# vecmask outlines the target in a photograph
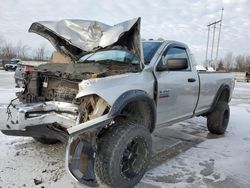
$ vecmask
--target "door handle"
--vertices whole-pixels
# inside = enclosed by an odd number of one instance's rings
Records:
[[[197,80],[194,78],[188,78],[188,82],[195,82]]]

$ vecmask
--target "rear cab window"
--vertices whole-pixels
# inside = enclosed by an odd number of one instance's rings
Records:
[[[160,46],[161,46],[162,42],[158,41],[160,42],[156,41],[148,41],[146,42],[142,42],[143,53],[144,59],[144,64],[148,65],[153,57]]]

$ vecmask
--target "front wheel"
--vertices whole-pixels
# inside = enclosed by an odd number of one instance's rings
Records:
[[[132,187],[138,183],[146,172],[151,157],[152,139],[150,133],[145,127],[136,124],[123,122],[118,124],[114,124],[100,139],[98,143],[97,153],[95,163],[95,170],[97,177],[101,184],[105,184],[110,187],[124,187],[122,188]]]
[[[214,134],[224,134],[227,128],[230,116],[230,109],[228,103],[224,102],[219,102],[215,107],[213,111],[211,113],[207,115],[207,126],[209,131]]]

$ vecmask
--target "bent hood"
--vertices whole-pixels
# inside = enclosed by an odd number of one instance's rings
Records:
[[[104,49],[122,49],[128,51],[132,53],[140,60],[142,60],[141,56],[140,39],[140,18],[136,18],[111,26],[97,21],[83,20],[76,20],[70,19],[58,21],[48,21],[34,22],[29,29],[29,32],[32,32],[42,36],[51,42],[51,44],[55,47],[57,51],[69,56],[74,60],[78,60],[84,55]]]

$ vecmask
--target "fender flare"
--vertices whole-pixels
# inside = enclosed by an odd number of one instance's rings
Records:
[[[132,102],[141,101],[142,101],[146,102],[149,106],[151,110],[151,116],[152,114],[151,123],[150,132],[153,132],[156,122],[156,106],[155,102],[145,91],[139,90],[130,90],[128,91],[127,91],[118,97],[112,106],[109,115],[111,117],[115,117],[119,116],[126,105]]]
[[[209,111],[209,113],[213,111],[215,107],[218,102],[220,97],[221,97],[221,94],[225,91],[227,91],[229,94],[228,98],[228,102],[229,102],[230,96],[230,87],[226,84],[222,84],[218,90],[214,98],[213,102]]]

